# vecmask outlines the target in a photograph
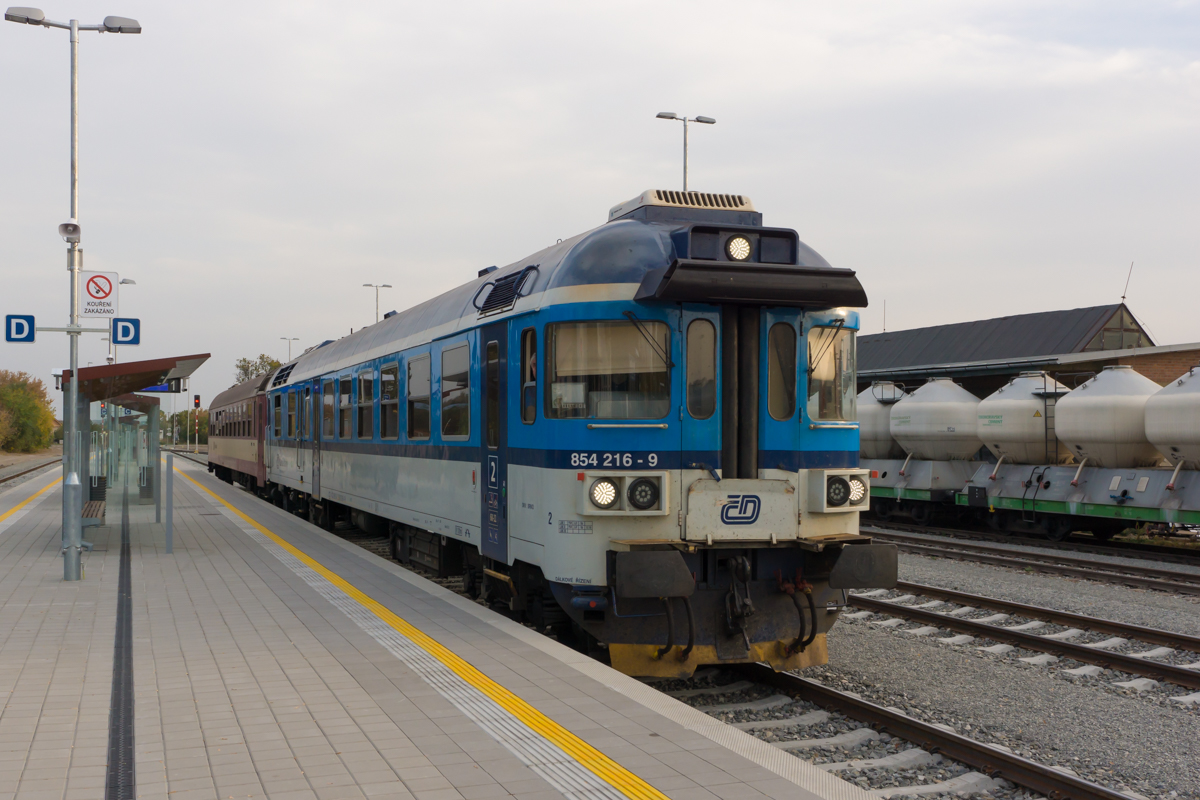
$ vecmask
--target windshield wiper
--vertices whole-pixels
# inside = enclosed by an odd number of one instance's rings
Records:
[[[669,369],[675,367],[668,354],[654,339],[645,328],[643,321],[638,318],[632,311],[628,311],[622,312],[631,322],[657,355],[662,359],[664,363]]]
[[[820,350],[816,353],[815,358],[811,349],[808,354],[808,365],[807,376],[810,381],[815,370],[816,365],[821,360],[837,338],[837,333],[845,326],[845,319],[841,319],[830,325],[817,327],[822,327],[829,331],[829,335],[824,343],[819,343]]]

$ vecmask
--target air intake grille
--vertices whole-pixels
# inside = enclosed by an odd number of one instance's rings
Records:
[[[671,190],[655,190],[655,197],[661,203],[683,207],[698,208],[731,209],[735,210],[748,208],[750,204],[748,198],[738,195],[675,191]]]
[[[491,288],[481,305],[476,305],[480,312],[480,317],[486,316],[509,310],[521,296],[521,291],[527,279],[531,273],[537,270],[537,266],[528,266],[519,272],[505,276],[491,283]]]
[[[272,388],[286,384],[295,365],[293,363],[282,367],[276,374],[271,384]]]

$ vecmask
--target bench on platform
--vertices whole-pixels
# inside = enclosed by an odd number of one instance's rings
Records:
[[[90,501],[84,504],[82,512],[82,526],[95,526],[102,525],[105,517],[106,501]]]

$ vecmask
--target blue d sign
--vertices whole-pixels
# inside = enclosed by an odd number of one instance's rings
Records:
[[[113,345],[140,345],[140,320],[129,318],[115,318],[112,320],[111,337]]]
[[[35,320],[33,315],[7,315],[5,319],[5,342],[31,343],[35,342]]]

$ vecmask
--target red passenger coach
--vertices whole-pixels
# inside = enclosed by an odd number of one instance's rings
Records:
[[[257,491],[266,481],[266,472],[264,458],[264,429],[267,418],[265,388],[270,378],[269,373],[233,386],[215,397],[210,407],[209,445],[208,462],[209,470],[223,481],[240,483],[251,491]]]

